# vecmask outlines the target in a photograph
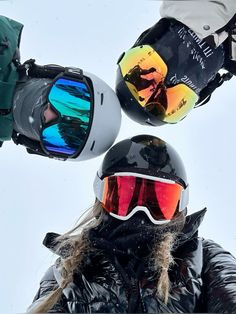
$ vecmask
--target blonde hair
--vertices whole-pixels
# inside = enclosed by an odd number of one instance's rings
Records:
[[[154,253],[155,269],[159,271],[160,273],[157,283],[157,294],[162,301],[166,304],[167,304],[169,296],[170,284],[169,278],[168,271],[170,267],[174,262],[174,260],[171,253],[176,236],[174,233],[167,233],[164,237],[164,239],[159,243],[157,245]]]
[[[88,234],[89,230],[99,225],[103,219],[104,215],[104,211],[100,203],[97,200],[92,207],[86,211],[85,217],[81,216],[79,219],[79,224],[74,228],[63,235],[58,237],[57,240],[59,243],[55,251],[61,255],[63,251],[67,255],[60,260],[60,266],[59,270],[63,278],[61,285],[54,290],[38,305],[30,312],[32,313],[45,313],[52,309],[54,305],[58,302],[62,295],[63,290],[73,279],[74,272],[80,267],[86,253],[91,249],[89,243]],[[169,288],[170,288],[168,272],[169,268],[173,263],[173,258],[171,253],[177,233],[175,229],[175,232],[170,232],[164,233],[161,242],[157,240],[157,244],[154,247],[153,253],[154,267],[156,271],[160,273],[157,284],[157,294],[163,302],[167,303],[169,294]],[[185,218],[181,216],[183,222]],[[176,222],[175,224],[179,226]]]
[[[186,211],[183,211],[166,227],[165,226],[158,231],[162,233],[161,241],[156,241],[156,245],[154,245],[153,254],[153,260],[154,268],[159,275],[157,282],[157,292],[156,290],[157,295],[163,303],[167,304],[169,297],[170,286],[169,273],[168,275],[169,270],[174,263],[174,259],[172,255],[173,248],[176,243],[177,236],[179,235],[183,228],[185,223]]]
[[[58,237],[56,240],[57,242],[56,252],[61,256],[62,252],[66,254],[65,258],[61,258],[60,263],[60,272],[63,278],[62,284],[53,291],[38,305],[30,312],[32,313],[45,313],[49,311],[58,301],[62,295],[63,290],[73,279],[73,275],[75,270],[80,266],[82,261],[85,254],[89,249],[89,241],[87,236],[90,229],[95,227],[99,225],[102,220],[104,215],[104,211],[101,206],[100,202],[96,201],[94,205],[91,207],[79,218],[77,226],[72,229],[63,235]]]

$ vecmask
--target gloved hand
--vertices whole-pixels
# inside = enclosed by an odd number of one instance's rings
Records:
[[[236,23],[235,26],[231,31],[228,40],[226,41],[224,45],[225,49],[225,59],[224,68],[228,71],[234,75],[236,75]]]

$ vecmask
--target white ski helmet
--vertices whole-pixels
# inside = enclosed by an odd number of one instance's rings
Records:
[[[92,73],[84,72],[84,75],[90,79],[93,85],[94,95],[94,109],[91,127],[85,144],[79,156],[72,160],[78,161],[88,159],[99,156],[105,152],[111,147],[115,140],[117,136],[120,129],[121,121],[121,108],[120,103],[116,94],[110,86],[109,86],[102,80]]]
[[[28,74],[28,79],[21,82],[17,85],[14,97],[13,113],[15,122],[13,140],[18,144],[26,145],[28,152],[42,155],[56,159],[78,161],[85,160],[96,157],[106,151],[114,142],[119,132],[121,121],[121,108],[118,98],[112,88],[94,74],[88,72],[84,72],[80,69],[71,67],[65,68],[54,65],[38,66],[33,63]],[[48,107],[54,112],[55,118],[46,123],[44,114]]]

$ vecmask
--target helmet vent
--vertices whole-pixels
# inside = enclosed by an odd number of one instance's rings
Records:
[[[104,95],[105,94],[101,93],[101,105],[103,105]]]
[[[92,151],[94,147],[95,143],[95,142],[94,140],[90,149],[90,151]]]

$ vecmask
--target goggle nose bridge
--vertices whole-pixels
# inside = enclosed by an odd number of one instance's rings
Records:
[[[153,224],[160,225],[165,224],[170,222],[170,220],[155,220],[152,216],[148,208],[144,206],[137,206],[132,209],[132,210],[127,216],[123,216],[117,215],[111,212],[110,211],[110,215],[117,219],[125,221],[129,219],[133,216],[138,212],[144,212]]]

